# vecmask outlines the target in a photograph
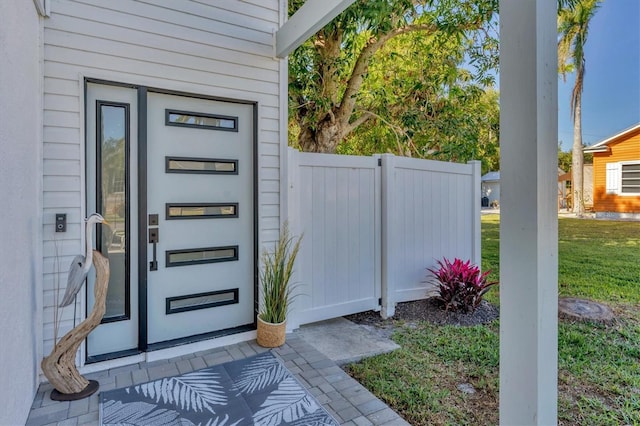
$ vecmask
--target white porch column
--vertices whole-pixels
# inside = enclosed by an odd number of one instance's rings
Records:
[[[501,169],[500,286],[501,308],[500,331],[500,425],[557,425],[557,193],[557,79],[556,14],[557,0],[500,0],[500,43]]]
[[[293,16],[276,32],[275,39],[275,57],[283,58],[332,20],[356,0],[307,0]],[[285,6],[285,14],[286,12],[286,2],[284,2]]]

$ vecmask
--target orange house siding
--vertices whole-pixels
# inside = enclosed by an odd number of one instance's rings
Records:
[[[636,196],[624,196],[613,194],[606,194],[606,164],[614,162],[636,161],[640,161],[640,129],[630,134],[625,135],[618,140],[608,143],[609,148],[609,152],[593,153],[594,181],[594,211],[599,212],[640,213],[640,195]]]

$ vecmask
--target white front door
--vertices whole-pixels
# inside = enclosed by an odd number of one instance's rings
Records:
[[[100,211],[111,227],[98,227],[95,246],[109,256],[111,273],[105,318],[100,326],[89,335],[87,343],[88,361],[96,361],[209,337],[253,329],[255,325],[257,281],[257,258],[255,196],[255,130],[254,105],[159,93],[140,88],[88,83],[86,113],[87,139],[87,214]],[[88,311],[93,307],[93,279],[90,273],[87,293]]]
[[[147,314],[148,345],[215,332],[253,326],[256,300],[255,274],[256,268],[254,193],[254,129],[252,105],[216,101],[150,92],[148,96],[147,125],[147,208],[148,217]]]

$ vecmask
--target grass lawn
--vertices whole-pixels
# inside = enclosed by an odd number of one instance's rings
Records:
[[[559,423],[565,425],[640,425],[640,223],[563,218],[559,220],[559,279],[560,295],[584,297],[605,302],[616,311],[617,323],[609,327],[595,324],[559,322]],[[403,347],[392,353],[373,357],[348,367],[351,374],[415,426],[456,424],[485,425],[498,423],[499,325],[497,321],[489,325],[472,327],[436,326],[426,323],[399,328],[392,338]],[[483,269],[493,269],[492,279],[499,279],[499,215],[489,215],[482,218]],[[457,388],[466,382],[474,386],[476,394],[468,395]],[[488,300],[498,304],[497,290],[491,290]]]

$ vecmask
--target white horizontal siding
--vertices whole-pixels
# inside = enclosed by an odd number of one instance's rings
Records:
[[[268,57],[272,57],[272,48],[271,43],[272,37],[270,25],[275,30],[275,23],[267,24],[263,31],[255,31],[239,28],[213,20],[216,12],[214,8],[208,17],[202,17],[180,11],[169,10],[155,4],[156,2],[146,4],[129,0],[113,0],[105,3],[101,0],[87,1],[76,1],[68,0],[55,5],[55,9],[58,14],[77,18],[94,23],[105,23],[111,25],[112,30],[123,28],[135,28],[137,38],[130,38],[128,42],[140,41],[147,38],[151,39],[155,36],[168,37],[178,40],[195,42],[213,45],[223,49]],[[171,1],[171,4],[189,4],[188,0]],[[135,26],[130,24],[135,21]]]
[[[80,140],[80,128],[67,128],[59,127],[52,125],[48,125],[50,126],[45,127],[43,136],[46,141],[50,143],[68,143],[78,145],[78,141]]]
[[[84,209],[84,95],[82,79],[86,77],[197,94],[258,102],[259,182],[260,242],[268,244],[277,239],[280,217],[280,110],[287,102],[280,97],[287,90],[280,75],[284,62],[273,58],[272,38],[280,19],[279,0],[242,1],[232,0],[52,0],[52,16],[44,21],[43,208],[43,263],[45,306],[44,348],[46,354],[53,345],[53,311],[54,289],[58,284],[64,292],[67,270],[72,258],[81,251]],[[68,232],[54,233],[54,213],[67,213]],[[65,312],[59,337],[75,324]]]

